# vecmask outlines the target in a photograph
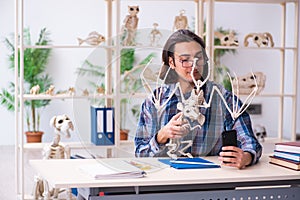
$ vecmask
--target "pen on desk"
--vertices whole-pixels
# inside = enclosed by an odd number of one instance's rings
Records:
[[[175,160],[171,160],[170,162],[176,164],[188,164],[199,165],[203,165],[216,166],[220,166],[214,163],[211,163],[197,162],[181,161]]]

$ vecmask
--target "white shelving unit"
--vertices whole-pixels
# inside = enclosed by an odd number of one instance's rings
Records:
[[[85,45],[59,45],[37,46],[31,45],[27,47],[24,43],[24,34],[23,29],[25,26],[24,18],[28,14],[23,11],[27,0],[15,0],[15,49],[20,49],[20,54],[19,56],[16,50],[15,59],[15,66],[20,65],[20,72],[16,66],[15,71],[15,98],[16,96],[15,107],[19,107],[19,111],[15,111],[15,129],[16,145],[15,150],[16,154],[15,158],[16,164],[16,189],[18,199],[33,199],[29,194],[25,194],[24,181],[25,183],[25,172],[24,165],[26,162],[24,154],[33,151],[41,151],[46,144],[26,144],[24,140],[24,116],[25,112],[24,107],[24,102],[27,100],[62,100],[86,99],[97,98],[106,100],[106,106],[113,106],[115,110],[115,114],[114,118],[116,122],[120,122],[120,99],[129,96],[121,92],[118,85],[121,77],[120,72],[120,59],[117,59],[113,64],[109,62],[113,59],[113,53],[118,54],[121,50],[123,48],[120,44],[120,38],[118,37],[113,41],[112,39],[114,34],[117,35],[114,31],[120,32],[121,22],[122,20],[120,14],[122,3],[121,5],[122,0],[102,0],[107,12],[105,22],[106,20],[106,45],[101,45],[96,48],[103,48],[106,52],[107,67],[105,79],[105,83],[106,87],[105,94],[91,95],[85,96],[76,94],[72,96],[68,95],[55,95],[53,96],[40,94],[36,95],[24,94],[24,85],[23,81],[24,77],[24,50],[28,48],[71,49],[91,49],[96,47]],[[111,154],[110,150],[114,148],[120,151],[124,150],[124,152],[120,152],[126,155],[131,147],[132,142],[128,141],[120,141],[120,132],[119,127],[115,127],[115,145],[107,147],[103,146],[99,147],[103,150],[108,150],[110,155]],[[202,21],[200,13],[200,1],[190,0],[163,0],[167,2],[194,2],[195,8],[195,21],[196,33],[199,33],[200,20]],[[70,147],[76,150],[80,149],[80,144],[71,142]],[[133,96],[137,98],[144,98],[146,94],[138,93],[133,94]],[[131,47],[124,47],[125,48],[142,48],[142,46],[133,46]],[[91,145],[87,147],[93,149],[98,147]],[[146,1],[153,2],[153,0],[144,0]],[[21,39],[17,39],[19,35]],[[21,63],[17,63],[19,59]]]
[[[233,49],[239,52],[267,52],[275,55],[280,54],[279,73],[279,77],[278,82],[268,82],[265,84],[274,84],[279,86],[279,92],[262,92],[257,98],[269,99],[274,98],[278,100],[278,112],[278,125],[274,124],[274,126],[278,126],[277,131],[278,134],[277,139],[281,140],[284,139],[284,126],[289,126],[287,135],[291,136],[289,140],[295,141],[296,137],[296,124],[297,84],[298,52],[299,46],[298,48],[299,28],[298,26],[299,22],[299,0],[208,0],[200,2],[201,10],[203,10],[205,4],[207,7],[206,20],[207,40],[206,39],[207,50],[210,58],[214,57],[215,50],[222,49]],[[279,43],[275,43],[275,47],[252,47],[254,46],[245,47],[242,40],[238,47],[214,46],[214,30],[216,30],[215,22],[215,18],[222,17],[216,11],[216,7],[221,3],[224,9],[228,8],[231,13],[236,13],[239,11],[230,9],[230,5],[238,5],[253,4],[269,6],[276,6],[280,7],[280,12],[274,14],[274,16],[280,16],[281,21],[277,22],[280,29],[280,34]],[[294,33],[291,44],[287,44],[287,39],[292,36],[287,34],[287,30],[288,26],[293,27]],[[293,11],[293,24],[288,24],[287,17],[289,13],[287,7]],[[291,87],[291,91],[287,91],[287,83],[292,79]],[[290,104],[290,113],[284,112],[288,104]],[[213,59],[210,59],[211,66],[214,66]],[[287,69],[289,69],[290,75],[287,79]],[[247,15],[244,13],[238,13],[242,16]],[[240,66],[247,64],[241,62]],[[229,27],[234,31],[235,27]],[[257,64],[261,64],[259,60],[257,60]],[[214,67],[211,68],[213,74]],[[261,68],[261,72],[266,69]],[[287,123],[287,119],[292,120]],[[271,16],[269,20],[273,20]],[[255,33],[255,29],[251,31]],[[240,55],[233,55],[237,57]],[[251,14],[255,16],[255,13]],[[287,56],[291,54],[293,56]],[[289,123],[291,125],[285,125]],[[202,15],[201,19],[204,18]],[[292,64],[287,64],[288,62]],[[203,16],[204,12],[202,12]]]
[[[206,35],[207,51],[210,58],[213,58],[215,49],[235,49],[238,51],[276,51],[280,53],[281,60],[280,69],[280,92],[275,94],[260,94],[260,97],[267,98],[276,98],[280,101],[279,111],[278,138],[282,139],[284,111],[284,99],[289,98],[292,102],[292,111],[290,115],[292,120],[291,124],[291,140],[295,140],[296,128],[296,118],[297,74],[298,58],[297,60],[298,50],[298,21],[299,17],[298,8],[298,0],[205,0],[163,0],[171,3],[172,1],[181,3],[188,2],[194,2],[195,8],[195,32],[201,36],[203,33],[205,10],[206,12]],[[281,37],[281,44],[277,45],[273,48],[239,47],[232,47],[214,46],[214,18],[217,14],[214,7],[219,3],[226,3],[241,4],[245,3],[258,4],[276,4],[280,5],[282,9]],[[24,15],[24,4],[27,0],[15,0],[15,49],[20,49],[20,72],[16,67],[15,76],[15,97],[16,95],[15,107],[20,106],[19,112],[15,112],[16,160],[16,172],[17,194],[19,199],[25,199],[24,188],[24,151],[28,151],[31,149],[41,149],[41,145],[29,145],[25,144],[23,136],[24,128],[24,100],[48,99],[52,100],[65,99],[84,99],[95,98],[95,95],[85,96],[76,95],[74,96],[49,96],[24,94],[23,80],[24,66],[23,59],[24,55],[23,52],[25,48],[42,48],[65,49],[78,49],[95,48],[90,46],[66,45],[40,46],[25,46],[23,39]],[[106,20],[106,45],[98,46],[106,51],[106,60],[111,61],[114,52],[120,52],[123,47],[119,45],[121,40],[117,37],[114,44],[111,39],[114,34],[114,30],[120,32],[121,22],[121,0],[102,0],[107,9]],[[118,59],[113,65],[107,61],[108,68],[105,79],[106,87],[106,93],[102,95],[99,94],[96,98],[106,99],[107,106],[113,106],[115,110],[115,119],[120,125],[120,99],[127,96],[122,94],[118,85],[120,78],[120,60]],[[286,4],[293,4],[295,8],[295,26],[294,24],[295,32],[294,44],[290,46],[285,45],[286,33]],[[287,94],[285,91],[285,55],[287,51],[293,52],[293,78],[294,82],[292,92]],[[118,147],[126,146],[128,142],[122,142],[118,139],[120,135],[119,127],[115,127],[115,144],[113,147]],[[144,97],[145,94],[137,93],[131,96],[138,98]],[[18,55],[16,50],[15,61],[15,66],[18,66]],[[153,4],[154,0],[143,0]],[[20,43],[18,43],[18,35],[20,35]],[[80,148],[76,144],[74,148]],[[140,47],[128,47],[131,48],[142,48]],[[210,66],[213,66],[213,61]],[[18,78],[20,73],[20,80]]]

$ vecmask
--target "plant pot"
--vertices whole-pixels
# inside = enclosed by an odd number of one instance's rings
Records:
[[[120,129],[120,140],[127,140],[128,139],[128,135],[129,131],[128,129]]]
[[[25,131],[27,142],[28,143],[40,143],[42,140],[42,136],[44,132],[40,131],[32,132],[34,131],[27,131],[26,133]]]

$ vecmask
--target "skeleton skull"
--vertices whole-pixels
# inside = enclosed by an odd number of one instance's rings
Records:
[[[220,32],[215,31],[217,32],[214,33],[216,37],[220,40],[222,46],[239,46],[239,42],[235,35],[234,31],[230,31],[228,34],[224,34]]]
[[[69,138],[70,136],[70,130],[74,131],[74,127],[72,122],[68,116],[64,114],[65,115],[54,116],[50,121],[50,126],[53,126],[58,133],[60,134],[64,134],[66,138]]]
[[[253,128],[255,129],[253,130],[256,137],[260,142],[264,142],[264,139],[266,136],[267,135],[265,127],[261,125],[257,125]]]
[[[271,47],[275,47],[274,46],[273,38],[271,34],[267,32],[263,33],[251,33],[245,36],[244,43],[245,46],[247,47],[249,45],[248,38],[252,38],[254,43],[259,47],[263,46],[266,47],[270,45]]]
[[[236,91],[238,86],[239,92],[241,94],[246,94],[246,95],[251,93],[254,87],[255,89],[256,85],[257,82],[257,84],[258,88],[257,93],[258,94],[264,89],[265,85],[266,78],[264,74],[261,72],[253,72],[253,73],[249,73],[243,76],[238,76],[236,81],[234,78],[233,83],[233,87]],[[254,78],[257,80],[255,82]],[[254,74],[254,76],[253,78],[253,74]]]

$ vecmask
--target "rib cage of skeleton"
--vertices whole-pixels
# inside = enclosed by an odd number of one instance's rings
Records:
[[[231,84],[232,92],[232,96],[238,98],[232,98],[232,108],[230,108],[221,92],[217,86],[213,86],[210,97],[207,102],[203,96],[203,90],[200,88],[209,80],[210,74],[210,65],[208,65],[208,73],[207,77],[203,80],[196,80],[193,74],[196,66],[197,58],[194,58],[192,67],[191,76],[195,86],[195,88],[193,89],[189,98],[185,99],[181,88],[179,82],[176,85],[171,94],[167,100],[161,104],[162,90],[159,90],[165,83],[167,77],[170,71],[170,67],[162,81],[159,80],[159,76],[157,76],[155,86],[155,90],[152,89],[149,83],[145,77],[146,72],[152,62],[152,60],[149,61],[143,70],[140,77],[142,81],[143,86],[147,92],[151,94],[153,100],[151,101],[157,110],[159,115],[161,115],[163,110],[167,104],[171,99],[177,89],[179,89],[181,96],[182,102],[177,103],[177,109],[183,112],[183,116],[181,120],[184,118],[188,118],[192,121],[198,120],[198,124],[194,126],[189,126],[190,130],[192,130],[198,127],[201,128],[205,120],[205,116],[200,113],[199,108],[208,108],[211,106],[213,94],[216,92],[220,97],[226,108],[230,114],[233,121],[235,121],[249,106],[252,102],[258,90],[258,85],[255,77],[253,73],[252,74],[255,82],[255,86],[249,95],[245,99],[240,107],[238,100],[240,96],[239,91],[239,87],[237,75],[235,73],[233,78],[228,74]],[[177,159],[177,155],[186,156],[192,158],[193,156],[189,153],[185,152],[188,148],[192,146],[193,140],[183,140],[180,138],[172,138],[166,145],[168,148],[167,155],[172,159]],[[161,70],[164,64],[162,64],[159,71],[159,75],[161,72]],[[182,149],[180,145],[184,145]],[[186,109],[190,112],[185,112]],[[153,91],[159,91],[155,93]]]

